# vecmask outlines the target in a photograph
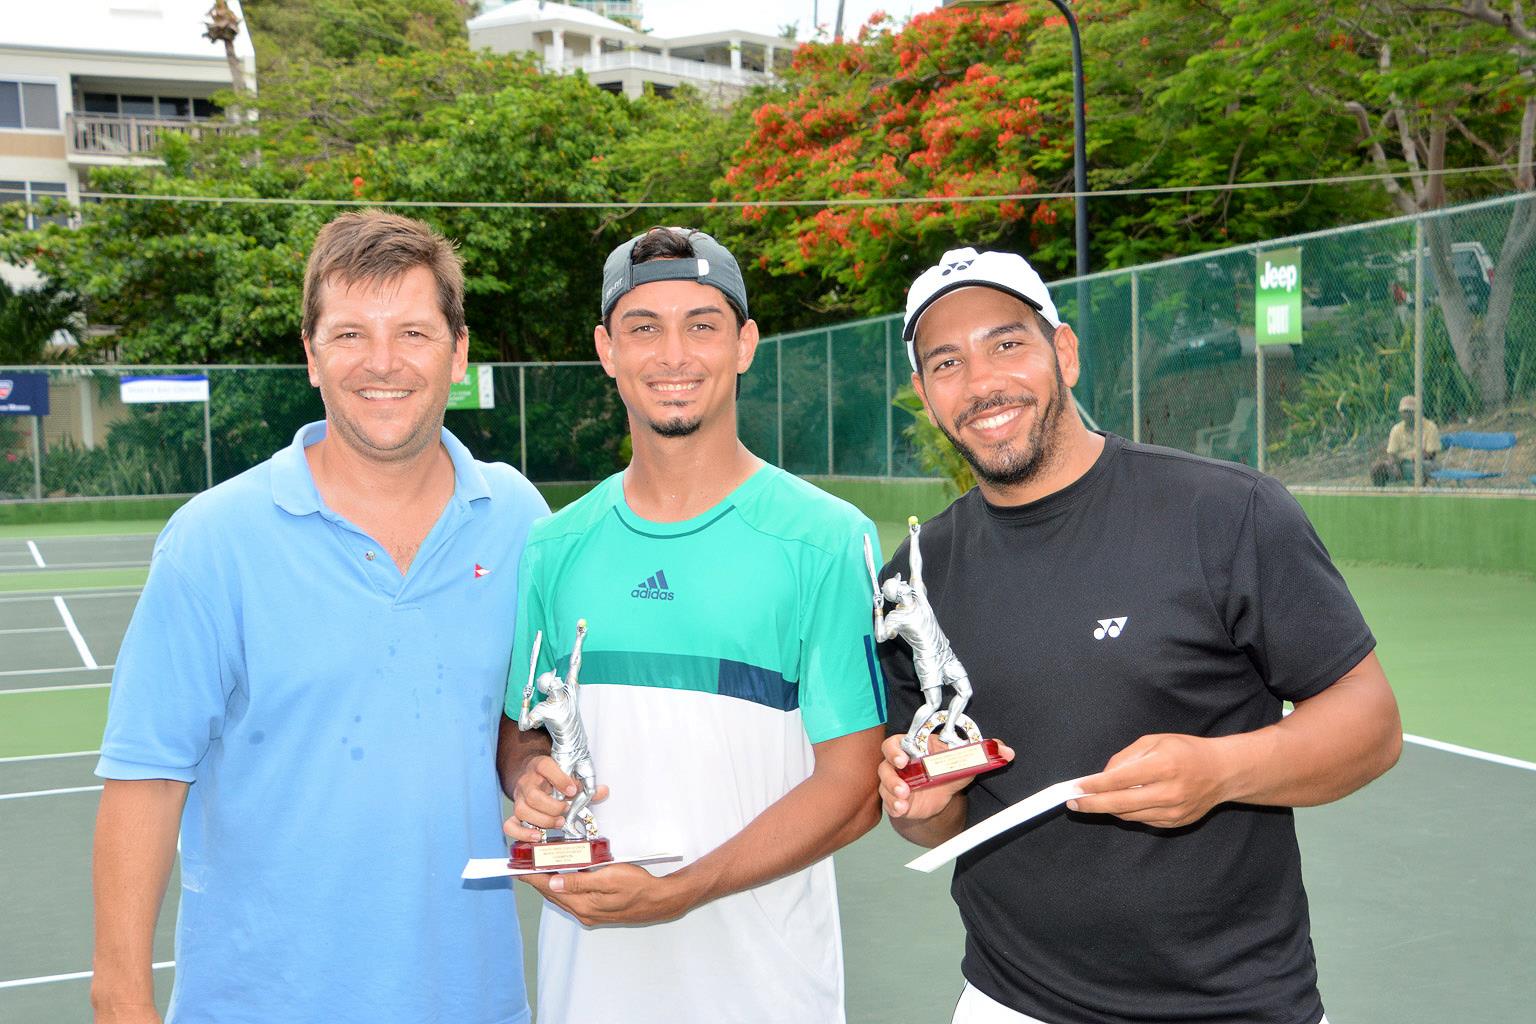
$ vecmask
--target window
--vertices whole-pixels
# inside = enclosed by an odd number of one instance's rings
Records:
[[[114,94],[84,92],[82,98],[81,108],[84,113],[118,115],[118,96]]]
[[[168,120],[204,120],[217,116],[222,110],[209,99],[178,95],[129,95],[114,93],[81,91],[77,106],[82,114],[115,117],[133,117]],[[3,119],[3,96],[0,96],[0,119]]]
[[[120,97],[121,103],[121,113],[125,116],[147,117],[152,118],[156,116],[156,104],[155,97],[151,96],[124,95]]]
[[[57,100],[57,87],[51,83],[8,81],[0,81],[0,129],[20,129],[59,130],[60,124]]]
[[[53,198],[62,199],[66,197],[67,189],[65,183],[16,181],[0,180],[0,204],[13,203],[34,203]],[[53,223],[68,225],[70,218],[67,213],[58,213],[45,215],[29,212],[26,218],[27,229],[35,229],[41,223]]]

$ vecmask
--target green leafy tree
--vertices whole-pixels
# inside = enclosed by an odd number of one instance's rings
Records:
[[[1399,0],[1332,0],[1321,5],[1290,0],[1228,0],[1223,6],[1242,45],[1234,65],[1272,88],[1306,93],[1326,115],[1353,128],[1353,145],[1384,178],[1382,188],[1399,213],[1428,212],[1490,188],[1536,190],[1536,28],[1526,22],[1518,0],[1463,0],[1439,5]],[[1518,204],[1509,220],[1497,256],[1486,309],[1476,312],[1452,266],[1452,239],[1442,219],[1425,221],[1427,267],[1437,286],[1437,303],[1458,362],[1476,389],[1478,405],[1495,408],[1507,398],[1506,331],[1515,299],[1516,271],[1536,248],[1536,204]],[[1450,179],[1441,173],[1452,167],[1501,164],[1508,169],[1486,177]]]
[[[667,134],[703,119],[698,107],[665,111],[654,98],[635,104],[597,89],[583,78],[541,75],[524,60],[456,52],[385,57],[348,68],[351,102],[315,135],[315,123],[292,116],[263,117],[256,133],[191,141],[169,134],[161,151],[165,167],[100,169],[92,180],[99,191],[188,197],[182,202],[107,200],[84,207],[77,230],[52,225],[0,234],[0,256],[31,263],[62,288],[82,296],[90,322],[117,327],[109,342],[123,360],[146,362],[291,362],[297,358],[303,267],[316,230],[341,209],[333,200],[607,201],[644,192],[668,166],[649,167],[671,144],[652,149],[633,140],[650,125]],[[403,207],[458,241],[466,263],[468,313],[476,358],[589,359],[602,253],[637,222],[587,209],[449,209]],[[312,206],[193,201],[207,197],[313,200]],[[694,177],[703,182],[713,168],[699,168]]]
[[[41,362],[45,359],[48,342],[57,330],[79,330],[78,303],[73,295],[48,282],[34,288],[16,289],[0,277],[0,365],[23,365]]]
[[[578,77],[538,75],[530,71],[516,84],[489,95],[469,94],[426,115],[413,139],[359,151],[354,158],[362,196],[462,201],[603,202],[616,198],[611,153],[630,128],[628,103]],[[426,208],[413,211],[459,242],[466,266],[466,298],[474,354],[504,360],[589,358],[606,240],[620,237],[598,210],[574,208]]]
[[[413,50],[440,50],[468,44],[465,23],[471,5],[457,0],[246,0],[242,5],[256,50],[262,80],[283,64],[312,64],[318,60],[353,60],[364,57],[400,55]]]

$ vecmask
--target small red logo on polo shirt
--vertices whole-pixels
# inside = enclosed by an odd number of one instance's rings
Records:
[[[474,568],[474,578],[481,578],[490,574],[491,569],[483,566],[477,563]]]

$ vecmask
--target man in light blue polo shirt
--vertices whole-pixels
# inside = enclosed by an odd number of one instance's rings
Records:
[[[467,889],[458,877],[466,858],[504,852],[494,758],[508,661],[507,624],[515,618],[517,569],[528,527],[548,509],[533,487],[507,465],[478,463],[442,425],[449,383],[465,374],[467,355],[460,264],[449,243],[418,222],[370,211],[343,215],[319,232],[306,275],[303,332],[310,379],[321,390],[327,420],[307,426],[273,459],[193,499],[174,516],[156,544],[149,578],[118,658],[98,775],[106,778],[95,842],[96,951],[92,999],[99,1022],[157,1022],[150,963],[154,923],[180,835],[182,885],[170,1019],[173,1024],[346,1024],[522,1024],[528,1020],[515,907],[510,889]]]

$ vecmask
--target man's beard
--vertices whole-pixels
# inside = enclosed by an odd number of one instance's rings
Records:
[[[1025,407],[1037,410],[1037,418],[1025,437],[1023,450],[1015,447],[1012,441],[997,450],[998,462],[986,464],[977,453],[940,423],[939,428],[968,464],[979,481],[998,488],[1018,486],[1034,479],[1053,462],[1057,454],[1054,443],[1068,395],[1058,362],[1054,367],[1055,379],[1052,394],[1042,410],[1036,400],[1026,397],[1022,399]],[[956,419],[958,429],[959,422],[986,415],[990,410],[1018,403],[1022,400],[1016,397],[998,396],[977,403]]]
[[[697,416],[690,419],[679,417],[663,421],[650,421],[649,425],[656,435],[666,438],[679,438],[688,436],[696,432],[700,428],[703,418]]]

